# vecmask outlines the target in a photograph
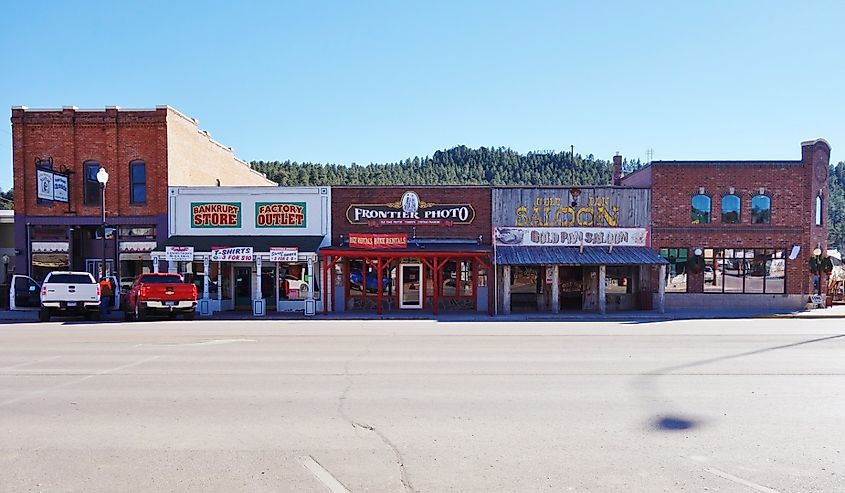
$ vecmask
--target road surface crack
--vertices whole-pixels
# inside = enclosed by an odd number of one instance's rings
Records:
[[[349,372],[349,367],[351,362],[370,352],[368,348],[346,361],[344,365],[344,376],[347,382],[346,386],[339,398],[337,408],[338,414],[354,428],[357,428],[374,433],[392,452],[400,471],[400,480],[405,492],[415,493],[405,466],[402,454],[396,445],[382,432],[371,425],[357,421],[351,416],[346,409],[346,401],[353,384],[352,377]]]

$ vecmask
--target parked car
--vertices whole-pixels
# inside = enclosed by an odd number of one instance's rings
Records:
[[[714,271],[712,266],[705,266],[704,271],[704,281],[707,282],[712,282],[715,280],[715,276]]]
[[[135,280],[135,277],[121,277],[119,284],[121,293],[123,294],[127,293],[132,286]]]
[[[49,321],[52,316],[59,314],[83,315],[86,319],[99,320],[100,316],[100,298],[101,294],[99,285],[91,274],[87,272],[55,271],[47,275],[41,287],[39,320],[43,322]]]
[[[174,317],[180,314],[187,320],[194,320],[197,303],[197,289],[194,284],[186,283],[181,275],[172,273],[150,273],[139,276],[132,285],[126,297],[124,315],[126,320],[136,320],[143,321],[150,315],[163,315]]]
[[[368,272],[366,278],[366,291],[374,293],[378,291],[378,283],[377,274],[374,272]],[[363,283],[363,277],[360,269],[354,269],[350,271],[350,285],[361,290]],[[383,291],[386,291],[390,285],[390,280],[386,275],[382,280]]]

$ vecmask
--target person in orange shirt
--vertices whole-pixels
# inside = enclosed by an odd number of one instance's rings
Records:
[[[112,303],[113,289],[110,281],[106,278],[101,278],[99,282],[101,298],[100,296],[100,310],[101,314],[109,314]]]

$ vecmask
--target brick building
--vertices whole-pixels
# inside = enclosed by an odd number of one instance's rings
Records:
[[[211,185],[276,185],[235,157],[232,150],[216,142],[198,128],[198,122],[167,106],[159,106],[153,109],[130,110],[110,107],[100,110],[80,110],[74,107],[47,109],[11,108],[15,210],[15,249],[22,254],[16,256],[16,273],[29,275],[40,281],[48,271],[60,269],[86,270],[98,274],[104,257],[108,273],[130,277],[150,269],[149,253],[167,237],[168,186]],[[103,232],[101,214],[102,194],[97,174],[101,167],[110,175],[105,189],[106,227]]]
[[[492,311],[491,187],[445,187],[421,186],[417,187],[332,187],[332,245],[320,249],[323,283],[330,292],[323,299],[325,311],[359,310],[380,313],[396,310],[424,310],[436,314],[441,310]]]
[[[651,221],[652,245],[671,263],[667,272],[666,306],[671,308],[723,306],[742,307],[803,308],[809,295],[825,285],[824,280],[814,279],[809,270],[809,260],[815,249],[826,251],[828,224],[826,209],[830,146],[826,141],[820,139],[801,143],[801,160],[765,161],[658,161],[621,179],[622,185],[651,187]]]

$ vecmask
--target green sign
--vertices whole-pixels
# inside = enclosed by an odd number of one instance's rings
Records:
[[[255,224],[257,228],[306,228],[306,202],[258,202],[255,206]]]
[[[191,224],[192,228],[241,228],[241,203],[229,202],[202,202],[200,203],[191,203],[191,215],[192,219]]]

